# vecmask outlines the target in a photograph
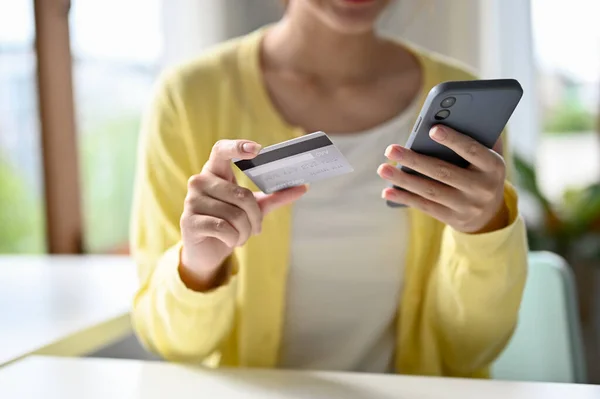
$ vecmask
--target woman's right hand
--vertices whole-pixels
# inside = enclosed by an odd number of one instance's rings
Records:
[[[180,276],[188,288],[201,292],[216,288],[226,280],[230,272],[224,265],[224,261],[232,252],[234,248],[243,245],[253,234],[260,234],[263,216],[274,209],[297,200],[306,192],[307,186],[294,187],[271,194],[255,193],[236,184],[231,163],[232,159],[253,159],[262,147],[254,142],[246,140],[220,140],[213,146],[209,159],[200,173],[191,177],[188,182],[188,190],[180,223],[183,245],[179,270]]]

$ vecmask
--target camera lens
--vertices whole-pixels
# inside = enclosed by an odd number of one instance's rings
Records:
[[[450,111],[446,109],[440,111],[435,115],[435,119],[438,120],[443,120],[450,116]]]
[[[455,103],[456,102],[456,98],[452,97],[447,97],[449,98],[445,98],[441,103],[441,106],[444,108],[448,108],[452,107]]]

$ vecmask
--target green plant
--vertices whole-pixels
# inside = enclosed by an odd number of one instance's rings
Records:
[[[514,156],[514,164],[519,186],[536,201],[543,215],[541,222],[536,225],[528,224],[527,233],[531,250],[549,250],[557,253],[570,261],[576,262],[583,261],[600,262],[600,183],[593,184],[587,187],[569,190],[564,193],[561,203],[553,204],[543,195],[538,186],[535,169],[528,163],[518,156]]]
[[[596,123],[594,115],[576,104],[565,103],[550,111],[545,119],[544,127],[544,131],[548,133],[561,134],[588,132],[594,130],[595,124]]]
[[[83,131],[81,145],[83,203],[85,226],[85,248],[87,252],[101,252],[110,251],[128,241],[130,208],[132,200],[137,140],[139,128],[139,117],[132,115],[125,115],[114,119],[102,120],[98,123],[92,124],[93,128]]]
[[[44,249],[43,217],[41,205],[27,188],[23,180],[6,161],[0,158],[0,253],[41,253]]]

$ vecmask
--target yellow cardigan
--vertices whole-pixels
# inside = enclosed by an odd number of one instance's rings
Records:
[[[133,327],[146,347],[169,360],[231,366],[277,367],[281,337],[290,243],[291,205],[265,217],[262,234],[253,237],[231,257],[234,273],[226,285],[205,294],[186,289],[178,274],[180,243],[179,221],[190,176],[199,172],[216,140],[241,138],[254,140],[265,146],[296,137],[304,132],[285,123],[273,108],[261,79],[259,45],[264,29],[220,45],[199,58],[164,74],[143,125],[139,154],[132,224],[132,251],[138,266],[140,286],[133,303]],[[507,182],[505,186],[505,199],[510,215],[510,225],[501,230],[481,235],[463,234],[414,209],[389,209],[390,216],[408,211],[411,229],[409,250],[405,264],[404,287],[398,309],[396,372],[407,374],[486,377],[490,364],[505,346],[514,330],[526,275],[527,246],[522,219],[518,215],[516,193]],[[430,88],[441,81],[471,79],[472,75],[442,57],[410,47],[421,63],[424,71],[423,101]],[[239,184],[257,189],[244,175],[236,171]]]

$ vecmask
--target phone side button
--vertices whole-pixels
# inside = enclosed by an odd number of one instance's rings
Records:
[[[422,120],[422,116],[419,116],[417,122],[416,121],[415,126],[413,130],[415,132],[417,131],[420,125]]]

